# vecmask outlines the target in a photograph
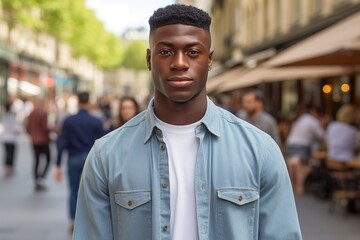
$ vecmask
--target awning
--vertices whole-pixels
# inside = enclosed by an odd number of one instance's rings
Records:
[[[272,67],[281,66],[294,66],[317,65],[360,65],[360,13],[357,13],[321,31],[280,53],[272,59],[263,65]]]
[[[237,79],[241,76],[251,70],[245,67],[236,67],[238,68],[231,69],[225,72],[214,77],[208,79],[206,87],[208,93],[216,90],[219,86],[228,82],[230,82]]]
[[[236,78],[232,81],[227,81],[227,82],[216,87],[216,92],[224,92],[256,85],[260,83],[267,82],[272,82],[289,80],[306,79],[315,79],[327,77],[339,76],[348,74],[354,72],[360,72],[360,67],[333,66],[316,66],[294,67],[271,68],[264,66],[256,68],[251,71]]]

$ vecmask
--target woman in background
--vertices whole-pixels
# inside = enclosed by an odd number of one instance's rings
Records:
[[[351,105],[346,104],[342,106],[337,113],[336,117],[336,121],[330,123],[326,131],[325,139],[327,147],[327,158],[330,160],[342,161],[343,162],[354,160],[356,152],[357,142],[357,129],[353,125],[355,122],[355,108]]]
[[[138,103],[135,98],[129,96],[125,96],[120,99],[118,112],[117,117],[114,122],[110,128],[110,132],[111,131],[121,126],[127,122],[129,120],[135,116],[140,112],[140,108]]]
[[[17,120],[16,115],[16,113],[12,111],[11,106],[13,105],[9,102],[6,102],[5,107],[5,113],[2,119],[3,126],[4,130],[2,136],[2,141],[4,146],[5,152],[4,156],[5,174],[7,176],[11,176],[14,172],[14,162],[16,149],[16,145],[17,137],[20,133],[22,128],[21,123]]]
[[[303,194],[305,190],[304,186],[305,180],[307,176],[311,169],[309,165],[308,166],[308,161],[311,157],[312,153],[312,148],[314,143],[322,141],[325,133],[324,128],[324,123],[325,122],[321,121],[319,108],[318,108],[309,104],[306,107],[306,111],[302,114],[299,117],[292,125],[288,136],[286,142],[286,160],[290,177],[292,184],[294,192],[299,195]]]

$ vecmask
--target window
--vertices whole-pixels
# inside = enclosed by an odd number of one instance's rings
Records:
[[[282,0],[277,0],[276,3],[277,3],[276,7],[276,11],[277,25],[278,32],[280,32],[282,28],[282,23],[284,19],[283,18],[283,11]]]
[[[313,5],[312,10],[313,8],[313,13],[314,15],[318,15],[321,14],[322,10],[323,2],[323,0],[313,0]]]
[[[301,20],[302,11],[302,7],[301,0],[294,0],[293,11],[293,24],[295,25],[299,25]]]
[[[239,7],[237,7],[235,11],[235,27],[236,31],[240,31],[241,25],[241,11]]]

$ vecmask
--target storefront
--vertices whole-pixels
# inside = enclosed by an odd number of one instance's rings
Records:
[[[7,89],[7,81],[9,69],[9,63],[17,58],[17,55],[7,47],[4,45],[0,44],[0,111],[1,113],[1,109],[4,105],[7,100],[8,96]]]

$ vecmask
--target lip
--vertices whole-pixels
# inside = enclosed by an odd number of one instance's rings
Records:
[[[179,88],[183,88],[189,86],[193,81],[193,79],[188,77],[180,76],[176,76],[168,78],[168,84],[173,87]]]

